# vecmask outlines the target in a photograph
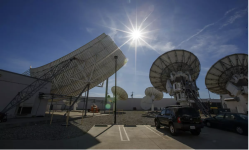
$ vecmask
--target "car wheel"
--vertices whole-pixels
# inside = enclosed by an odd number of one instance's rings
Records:
[[[236,132],[239,134],[244,134],[244,132],[242,128],[243,127],[237,126],[236,128]]]
[[[160,123],[157,119],[155,122],[155,125],[158,130],[159,128],[160,130]]]
[[[208,127],[212,127],[211,123],[208,121],[206,123],[207,128]]]
[[[177,131],[172,123],[171,123],[169,127],[169,128],[171,135],[175,136],[176,134],[177,136]]]
[[[192,135],[194,135],[198,136],[200,134],[201,130],[192,130],[190,131]]]

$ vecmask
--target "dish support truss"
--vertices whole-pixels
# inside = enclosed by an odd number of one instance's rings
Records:
[[[55,77],[63,72],[69,67],[73,60],[75,60],[75,57],[72,58],[67,60],[66,60],[55,66],[51,67],[51,69],[46,73],[29,85],[17,94],[11,101],[2,111],[2,113],[5,113],[13,108],[17,106],[23,102],[27,100],[33,96],[35,94],[43,87],[49,82],[53,82],[52,81]]]
[[[43,87],[49,82],[55,81],[54,84],[55,84],[56,80],[54,80],[57,76],[63,73],[70,65],[74,61],[78,59],[75,57],[72,58],[62,62],[55,66],[50,68],[50,70],[35,81],[29,85],[17,94],[11,101],[2,111],[4,114],[13,108],[28,100],[29,99],[35,94]],[[71,111],[74,105],[80,97],[83,92],[84,92],[87,87],[89,92],[89,87],[91,82],[95,82],[93,81],[91,81],[91,75],[88,81],[88,82],[88,83],[84,88],[82,91],[74,101],[68,109],[68,111]],[[52,99],[56,97],[62,97],[58,95],[60,94],[52,94]],[[88,95],[87,94],[87,99],[85,103],[85,111],[87,107],[87,105]],[[102,87],[104,82],[103,82],[101,83],[100,83],[99,87]],[[28,71],[27,71],[23,74],[26,75],[30,75],[29,73],[27,74]],[[84,68],[79,69],[82,71],[83,69]],[[94,67],[92,70],[93,73],[94,69]],[[65,96],[68,97],[73,97],[71,96]],[[64,117],[66,115],[65,113]],[[58,88],[57,91],[59,90]]]
[[[31,76],[38,79],[29,85],[23,90],[16,95],[10,103],[6,106],[2,112],[6,113],[6,112],[32,97],[36,93],[48,82],[52,82],[51,94],[55,94],[71,96],[75,96],[77,97],[68,110],[69,112],[73,106],[84,91],[87,91],[87,96],[86,105],[87,107],[88,94],[90,89],[96,86],[103,86],[103,82],[114,73],[114,56],[119,56],[117,67],[117,72],[126,62],[125,57],[121,51],[110,37],[104,34],[102,34],[97,38],[87,44],[65,56],[53,62],[38,68],[32,68],[25,72],[24,75]]]

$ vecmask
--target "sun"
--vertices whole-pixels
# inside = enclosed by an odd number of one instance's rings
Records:
[[[133,40],[137,40],[141,38],[142,36],[142,32],[139,30],[133,30],[131,33],[131,38],[132,36]]]
[[[154,39],[147,35],[154,31],[148,31],[147,29],[153,22],[153,21],[149,23],[145,24],[145,22],[148,18],[152,12],[151,11],[138,25],[137,20],[137,14],[136,16],[136,20],[137,21],[133,22],[132,21],[127,13],[126,14],[128,18],[130,25],[127,25],[121,22],[121,24],[123,24],[126,29],[126,30],[114,28],[109,26],[104,26],[106,27],[116,31],[119,31],[124,33],[128,35],[123,37],[128,38],[124,43],[119,46],[119,48],[120,48],[130,42],[129,47],[130,50],[130,47],[134,47],[135,55],[135,75],[136,73],[136,57],[138,49],[138,47],[141,47],[143,50],[143,46],[144,47],[150,48],[158,53],[149,43],[147,43],[146,39]]]

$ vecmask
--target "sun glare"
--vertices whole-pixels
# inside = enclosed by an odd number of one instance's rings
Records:
[[[139,40],[137,39],[141,38],[141,31],[137,30],[134,30],[131,34],[131,35],[134,41],[135,40]]]
[[[130,43],[129,45],[135,48],[135,75],[136,73],[136,59],[137,51],[139,46],[141,47],[145,46],[149,47],[155,51],[157,52],[150,44],[146,42],[146,39],[152,39],[148,37],[148,33],[152,31],[146,31],[146,28],[151,25],[153,21],[149,23],[146,25],[144,24],[146,20],[147,20],[151,13],[147,15],[139,25],[138,26],[137,19],[137,15],[136,18],[136,22],[132,22],[132,21],[127,13],[125,14],[127,15],[130,25],[130,27],[121,22],[126,28],[128,30],[116,29],[118,28],[108,27],[109,28],[114,29],[114,30],[122,32],[127,34],[126,38],[127,37],[128,39],[120,46],[118,47],[120,48],[125,45],[129,42]]]

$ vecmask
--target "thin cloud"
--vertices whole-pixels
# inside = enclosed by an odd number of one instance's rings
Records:
[[[91,33],[96,29],[92,28],[86,28],[86,31],[90,33]]]
[[[165,42],[159,42],[155,44],[154,44],[153,48],[155,49],[162,54],[165,52],[169,51],[170,50],[175,49],[175,46],[171,43],[173,42],[167,42],[165,45]]]
[[[220,29],[226,26],[231,24],[236,20],[239,18],[243,17],[246,13],[247,11],[247,9],[243,10],[241,10],[237,12],[233,15],[223,24],[222,25],[219,29]]]
[[[234,8],[229,10],[224,14],[224,16],[217,21],[212,23],[205,26],[199,31],[195,34],[191,36],[185,40],[180,43],[177,47],[180,47],[183,43],[188,41],[194,37],[198,35],[202,32],[207,28],[209,28],[209,27],[214,25],[223,19],[231,12],[237,8]]]

